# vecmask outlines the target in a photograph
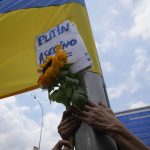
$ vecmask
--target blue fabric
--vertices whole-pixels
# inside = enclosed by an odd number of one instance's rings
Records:
[[[123,114],[117,117],[131,132],[143,141],[146,145],[150,146],[150,110],[144,110],[146,111],[136,112],[132,112],[129,114]]]
[[[84,0],[0,0],[0,13],[4,13],[9,12],[15,10],[29,8],[43,7],[52,6],[59,6],[64,4],[73,2],[78,3],[82,5],[85,5]]]

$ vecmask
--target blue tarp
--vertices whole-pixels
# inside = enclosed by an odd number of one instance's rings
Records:
[[[22,9],[40,7],[55,6],[63,5],[64,4],[73,2],[83,4],[81,5],[85,5],[84,0],[0,0],[0,13],[4,13],[9,12],[15,10]]]

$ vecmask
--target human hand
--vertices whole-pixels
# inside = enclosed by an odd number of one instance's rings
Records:
[[[97,105],[90,101],[88,101],[84,108],[84,109],[81,113],[79,119],[80,117],[80,120],[85,122],[94,128],[100,131],[104,132],[113,136],[113,135],[116,131],[117,127],[121,124],[120,122],[115,116],[111,109],[106,106],[105,104],[101,103],[98,105]]]
[[[58,141],[58,143],[54,147],[52,150],[72,150],[72,147],[71,144],[68,141],[65,141],[65,140],[60,140],[60,141]],[[64,148],[63,147],[64,147]],[[62,148],[63,148],[63,149]]]
[[[73,113],[71,109],[66,111],[63,113],[63,115],[62,119],[58,127],[58,131],[60,135],[62,138],[62,139],[67,140],[69,140],[71,136],[77,129],[80,125],[80,123],[79,119],[76,118]]]

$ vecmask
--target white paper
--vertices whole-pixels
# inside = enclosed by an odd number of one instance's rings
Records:
[[[79,33],[75,24],[68,21],[66,21],[61,24],[36,37],[36,47],[37,63],[39,64],[43,63],[43,60],[49,55],[55,55],[55,46],[61,44],[63,49],[67,52],[68,59],[68,63],[73,63],[73,65],[71,68],[72,72],[77,73],[75,72],[81,71],[81,70],[91,66],[92,64],[92,62],[88,54],[84,43]]]

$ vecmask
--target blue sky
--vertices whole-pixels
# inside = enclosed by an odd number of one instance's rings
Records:
[[[93,33],[105,80],[112,109],[116,112],[129,109],[150,105],[149,95],[150,83],[150,42],[149,44],[150,36],[150,0],[116,0],[115,2],[112,0],[99,1],[95,0],[86,0],[86,2]],[[60,104],[54,103],[50,104],[47,96],[47,92],[39,89],[8,98],[6,100],[0,101],[0,113],[2,114],[0,117],[0,141],[1,149],[9,150],[10,146],[12,150],[28,150],[32,149],[33,145],[38,145],[39,135],[40,130],[41,112],[38,103],[34,100],[32,95],[35,95],[41,101],[44,111],[44,125],[41,146],[42,150],[50,149],[60,138],[57,132],[57,125],[59,124],[62,113],[64,111],[64,107]]]

